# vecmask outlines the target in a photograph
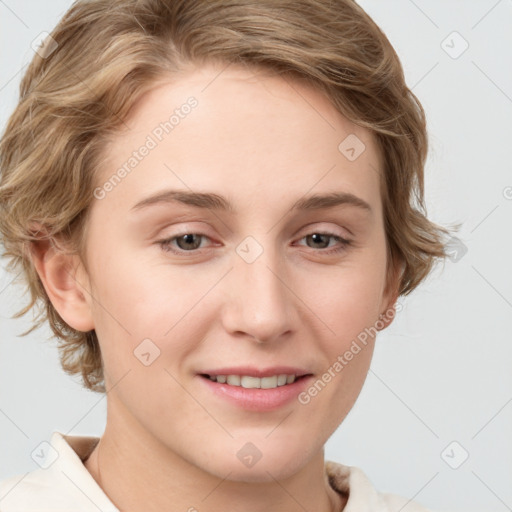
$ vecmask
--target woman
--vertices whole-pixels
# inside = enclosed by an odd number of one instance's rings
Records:
[[[443,236],[447,231],[426,219],[423,202],[423,174],[427,145],[424,111],[405,83],[399,59],[383,33],[355,2],[346,1],[81,0],[76,1],[41,47],[22,80],[20,101],[1,140],[0,233],[13,267],[22,267],[32,295],[24,314],[40,299],[46,305],[38,323],[47,320],[61,343],[61,364],[70,375],[81,374],[85,388],[107,394],[107,424],[102,438],[67,436],[55,431],[39,470],[0,482],[0,510],[216,510],[343,511],[426,510],[408,499],[378,492],[360,469],[324,460],[324,445],[354,405],[368,372],[377,332],[392,322],[397,298],[414,290],[444,254]]]

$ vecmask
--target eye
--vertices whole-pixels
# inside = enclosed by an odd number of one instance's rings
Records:
[[[206,235],[199,233],[183,233],[157,242],[164,251],[180,255],[186,253],[194,253],[201,249],[201,241],[204,239],[211,240]],[[314,232],[299,239],[311,242],[318,247],[311,247],[317,249],[323,254],[334,254],[343,252],[351,243],[351,241],[329,232]],[[329,247],[330,240],[338,241],[338,245],[330,248]]]
[[[184,233],[157,242],[165,252],[171,252],[175,254],[181,254],[185,252],[192,252],[198,249],[201,244],[200,239],[203,238],[208,238],[206,235],[198,233]],[[175,242],[178,246],[179,250],[174,249],[172,243]]]
[[[327,249],[323,247],[319,248],[321,253],[326,254],[333,254],[343,252],[351,244],[350,240],[343,238],[333,233],[327,232],[315,232],[305,236],[301,240],[310,240],[315,244],[319,244],[324,247],[326,243],[329,247],[329,239],[333,239],[339,243],[339,245],[332,248]]]

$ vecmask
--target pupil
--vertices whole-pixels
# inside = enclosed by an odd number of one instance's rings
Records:
[[[320,233],[316,233],[311,235],[312,239],[313,238],[314,243],[322,243],[321,237],[327,237],[327,235],[319,234]],[[317,238],[318,236],[320,239],[319,241]]]
[[[195,249],[197,245],[197,241],[195,244],[193,243],[195,235],[191,234],[186,234],[181,237],[181,240],[184,240],[185,244],[193,244]],[[190,248],[189,246],[188,248]]]

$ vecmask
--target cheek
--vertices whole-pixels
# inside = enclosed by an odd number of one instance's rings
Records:
[[[112,258],[97,261],[94,274],[93,291],[93,311],[97,336],[99,338],[107,369],[110,361],[119,371],[134,364],[134,353],[144,340],[151,340],[155,347],[151,343],[145,342],[150,351],[165,356],[167,352],[177,356],[193,349],[193,340],[200,340],[204,334],[200,331],[201,323],[196,319],[201,310],[198,304],[211,287],[211,279],[202,280],[196,273],[183,267],[177,267],[172,271],[162,266],[143,262],[136,258],[122,257],[112,252]],[[163,364],[165,357],[161,357],[158,362]]]
[[[318,378],[306,392],[303,400],[310,401],[310,406],[321,412],[324,419],[320,427],[327,437],[331,434],[352,408],[358,397],[364,384],[372,358],[375,340],[374,326],[380,312],[381,301],[379,273],[360,271],[354,268],[349,272],[340,272],[338,283],[333,283],[322,293],[316,293],[312,298],[321,319],[325,321],[329,328],[325,335],[317,338],[317,345],[324,355],[324,366]]]
[[[384,239],[381,244],[375,246],[375,250],[362,257],[350,268],[346,268],[340,274],[337,282],[330,284],[329,293],[325,293],[325,302],[326,318],[332,319],[331,329],[336,333],[332,338],[328,338],[329,368],[335,374],[333,390],[337,390],[335,399],[340,407],[348,410],[356,399],[365,380],[373,352],[377,323],[383,304],[383,292],[386,276],[386,260]]]
[[[309,282],[308,301],[313,307],[312,308],[330,329],[332,334],[333,344],[339,349],[356,337],[360,332],[374,324],[381,312],[382,304],[382,296],[385,280],[385,264],[379,259],[379,255],[375,255],[375,258],[369,258],[365,261],[359,261],[353,264],[342,266],[336,271],[332,271],[323,278],[315,280],[315,287]],[[308,286],[305,281],[304,287]]]

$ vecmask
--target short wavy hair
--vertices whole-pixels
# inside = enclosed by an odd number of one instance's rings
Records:
[[[33,230],[34,222],[42,225],[48,240],[65,240],[82,259],[85,267],[85,230],[98,170],[107,141],[119,130],[135,102],[160,81],[207,62],[258,67],[304,81],[325,94],[340,113],[374,135],[383,158],[380,180],[388,255],[388,270],[400,268],[397,290],[401,296],[410,293],[429,274],[436,260],[447,256],[443,236],[449,231],[427,219],[424,201],[424,168],[428,147],[425,113],[418,99],[406,85],[400,60],[385,35],[359,5],[351,0],[78,0],[70,7],[29,65],[21,81],[19,102],[10,117],[0,141],[0,237],[10,270],[18,273],[30,292],[30,303],[13,317],[21,317],[36,305],[39,311],[26,335],[47,320],[58,341],[62,368],[70,375],[81,375],[83,385],[92,391],[105,392],[102,359],[95,331],[80,332],[67,325],[50,302],[27,249],[43,235]]]

